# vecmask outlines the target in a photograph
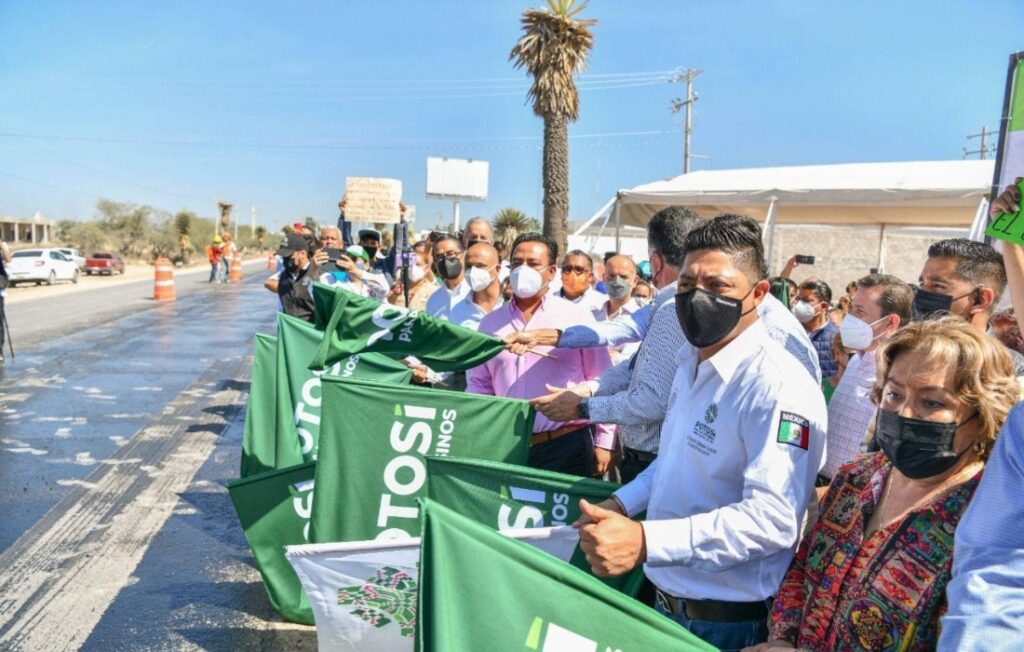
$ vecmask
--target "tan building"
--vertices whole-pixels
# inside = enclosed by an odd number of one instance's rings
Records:
[[[26,244],[45,244],[50,243],[53,232],[53,223],[46,219],[41,213],[37,212],[33,217],[29,218],[10,217],[6,216],[0,218],[0,238],[11,245]]]

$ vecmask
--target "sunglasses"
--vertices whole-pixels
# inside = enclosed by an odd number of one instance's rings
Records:
[[[567,275],[570,274],[582,275],[583,274],[590,273],[591,270],[585,267],[581,266],[564,265],[561,269],[562,273]]]

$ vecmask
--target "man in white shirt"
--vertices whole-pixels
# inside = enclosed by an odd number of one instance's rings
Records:
[[[440,288],[432,294],[427,303],[426,312],[432,316],[449,321],[452,309],[470,293],[470,287],[465,281],[463,265],[463,249],[461,241],[456,237],[449,235],[444,235],[433,244],[432,255],[434,272],[442,282]]]
[[[615,319],[621,314],[631,314],[643,307],[631,295],[637,280],[637,270],[635,262],[628,256],[619,254],[611,257],[604,266],[603,280],[608,298],[601,308],[593,311],[598,322]],[[629,358],[636,353],[640,345],[639,341],[608,347],[614,364]]]
[[[824,453],[827,409],[820,388],[795,358],[767,334],[756,309],[769,290],[759,230],[746,228],[744,217],[725,215],[707,221],[688,234],[675,307],[688,346],[681,347],[677,359],[679,366],[671,389],[659,456],[649,468],[597,507],[581,500],[580,536],[582,549],[597,576],[621,575],[643,562],[647,576],[657,588],[657,609],[707,642],[722,649],[739,649],[766,641],[770,600],[778,589],[797,546],[802,521]],[[626,518],[644,511],[648,514],[642,523]]]
[[[593,270],[593,262],[590,256],[580,250],[573,250],[568,252],[563,260],[560,277],[561,287],[556,295],[582,306],[593,312],[602,307],[607,299],[606,295],[594,289],[593,284],[594,277]]]
[[[452,309],[450,317],[451,322],[460,326],[477,330],[483,317],[504,303],[501,295],[498,274],[499,266],[498,255],[494,246],[488,242],[476,241],[468,247],[465,254],[466,268],[466,279],[471,290],[470,294]]]
[[[846,369],[832,396],[828,406],[829,421],[827,458],[818,485],[826,488],[840,466],[848,463],[862,453],[862,446],[869,427],[874,420],[877,408],[870,399],[870,393],[875,381],[875,352],[879,345],[911,320],[914,292],[910,286],[892,275],[872,274],[858,280],[850,309],[840,326],[843,347],[859,351],[849,359]]]

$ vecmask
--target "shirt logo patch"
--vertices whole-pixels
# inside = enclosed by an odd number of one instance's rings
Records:
[[[704,416],[704,421],[708,424],[712,424],[717,417],[718,413],[718,408],[716,403],[712,403],[707,409]]]
[[[790,445],[795,446],[804,450],[808,450],[810,429],[808,420],[798,414],[782,411],[780,417],[780,421],[777,436],[777,442]]]

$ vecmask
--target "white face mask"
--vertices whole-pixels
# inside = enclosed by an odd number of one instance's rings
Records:
[[[851,314],[847,314],[844,318],[840,326],[840,331],[842,342],[844,347],[858,350],[864,350],[870,347],[873,341],[882,335],[875,336],[872,330],[872,326],[888,318],[884,317],[869,324]]]
[[[526,299],[532,298],[538,294],[544,285],[543,280],[539,272],[525,264],[521,264],[510,272],[510,282],[514,295],[519,298]]]
[[[812,320],[817,316],[817,312],[812,304],[805,301],[798,301],[793,307],[792,312],[801,323],[806,323]]]
[[[425,277],[426,271],[419,264],[410,266],[409,271],[409,276],[410,280],[413,284],[417,283]]]
[[[477,267],[470,267],[466,273],[466,277],[473,292],[481,292],[490,286],[494,281],[489,271],[491,268],[486,269]]]

